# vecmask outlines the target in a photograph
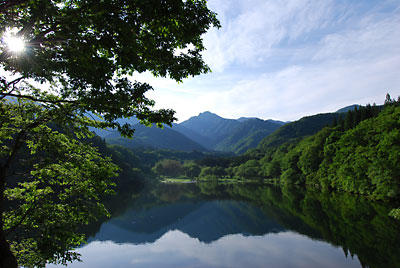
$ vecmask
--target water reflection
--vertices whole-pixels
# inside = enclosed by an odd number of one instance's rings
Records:
[[[167,185],[163,184],[130,198],[123,196],[108,203],[113,212],[113,218],[88,230],[90,243],[78,250],[82,255],[83,263],[73,263],[69,267],[362,267],[400,267],[400,226],[398,222],[388,217],[389,205],[373,203],[364,199],[344,194],[326,194],[315,191],[301,191],[287,188],[281,189],[263,185],[227,185],[211,184]]]
[[[128,244],[120,244],[110,241],[95,241],[80,250],[83,256],[83,263],[72,264],[71,267],[167,267],[175,268],[180,267],[236,267],[240,268],[247,267],[302,267],[306,268],[319,267],[360,267],[358,260],[344,257],[343,251],[326,243],[311,240],[306,237],[290,232],[285,232],[261,236],[253,236],[247,237],[240,234],[225,236],[210,244],[204,243],[178,230],[173,230],[166,233],[154,243],[147,243],[138,245]]]
[[[193,238],[197,238],[200,242],[210,243],[230,234],[257,235],[261,235],[273,232],[277,232],[285,230],[282,226],[277,223],[260,209],[244,202],[228,200],[210,201],[184,201],[166,205],[164,204],[151,208],[137,211],[133,209],[126,212],[123,216],[111,219],[107,224],[103,224],[100,230],[94,239],[103,241],[107,240],[111,240],[117,243],[130,243],[137,244],[154,242],[170,230],[179,230]]]

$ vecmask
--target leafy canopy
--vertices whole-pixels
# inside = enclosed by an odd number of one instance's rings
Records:
[[[169,77],[179,82],[186,77],[208,72],[209,68],[202,59],[201,52],[205,49],[202,40],[202,35],[211,27],[220,27],[216,14],[207,8],[206,0],[146,0],[115,0],[109,1],[87,0],[18,0],[0,2],[0,228],[0,267],[17,267],[17,262],[26,267],[45,266],[46,262],[65,263],[79,257],[69,250],[83,242],[83,236],[78,233],[80,225],[107,213],[99,200],[111,184],[109,178],[116,175],[117,167],[81,139],[91,136],[89,126],[103,128],[117,128],[122,135],[130,136],[134,133],[131,126],[118,123],[117,118],[134,116],[144,124],[170,124],[174,119],[174,111],[168,109],[152,110],[155,102],[145,97],[145,93],[152,89],[151,85],[132,80],[135,74],[148,71],[156,76]],[[3,37],[10,34],[25,41],[25,49],[18,53],[7,45]],[[100,116],[102,120],[97,120],[92,114]]]
[[[17,154],[18,163],[13,164],[7,178],[7,187],[4,193],[8,203],[3,212],[3,223],[4,235],[10,240],[12,249],[18,260],[19,264],[25,267],[37,266],[42,267],[49,261],[64,264],[77,258],[76,253],[68,251],[73,247],[79,246],[83,241],[84,236],[79,233],[79,228],[90,221],[108,214],[101,202],[99,197],[110,192],[109,187],[113,184],[110,178],[116,176],[117,166],[113,164],[109,158],[105,158],[98,153],[97,149],[73,137],[72,133],[63,133],[55,130],[44,123],[40,124],[22,137],[20,129],[26,129],[28,125],[34,124],[40,120],[49,120],[50,113],[53,124],[60,120],[64,122],[67,109],[45,109],[41,106],[29,101],[20,100],[0,106],[2,116],[1,120],[0,137],[3,142],[0,151],[0,158],[8,160],[12,158],[13,153]],[[7,145],[13,146],[18,143],[18,136],[25,141],[18,153]]]
[[[165,1],[153,0],[115,0],[111,1],[83,0],[54,1],[46,0],[33,0],[29,1],[13,1],[0,4],[0,28],[3,36],[8,29],[17,29],[16,35],[26,41],[25,52],[15,55],[4,43],[0,44],[0,67],[25,79],[30,78],[42,83],[48,82],[52,91],[61,101],[78,101],[81,105],[81,109],[98,113],[104,116],[105,121],[116,127],[124,134],[132,134],[128,126],[120,127],[115,118],[135,116],[144,123],[170,123],[173,119],[173,111],[167,110],[151,111],[154,102],[145,98],[144,93],[153,88],[146,83],[130,82],[126,76],[148,71],[157,76],[170,77],[178,82],[189,76],[197,75],[210,71],[199,53],[205,49],[201,37],[211,26],[220,27],[216,14],[209,10],[204,0],[192,0],[188,1],[174,0]],[[3,86],[0,93],[11,96],[10,82],[2,75]]]

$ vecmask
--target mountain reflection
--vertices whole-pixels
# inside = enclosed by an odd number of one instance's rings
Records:
[[[111,240],[117,243],[130,243],[137,244],[153,242],[170,230],[179,230],[193,238],[196,238],[203,242],[209,243],[230,234],[257,235],[263,235],[269,233],[273,233],[286,230],[261,210],[247,203],[233,200],[207,201],[198,200],[193,202],[184,200],[182,201],[163,205],[144,210],[137,211],[133,209],[126,212],[123,216],[112,219],[102,226],[99,232],[94,239],[103,241],[107,240]]]

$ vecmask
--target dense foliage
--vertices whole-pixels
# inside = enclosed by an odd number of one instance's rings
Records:
[[[73,107],[46,108],[31,101],[16,100],[0,103],[0,140],[2,141],[0,149],[1,164],[9,167],[7,174],[7,187],[3,188],[5,199],[3,206],[3,221],[4,235],[10,239],[12,250],[21,265],[28,267],[35,266],[44,266],[48,261],[64,263],[76,259],[77,255],[69,250],[83,242],[84,236],[78,232],[81,225],[108,213],[100,202],[100,196],[110,192],[109,186],[113,184],[110,178],[116,176],[117,166],[112,163],[110,158],[103,157],[97,149],[77,137],[87,137],[90,133],[76,129],[72,132],[75,123],[87,120],[83,117],[74,117]],[[64,128],[57,127],[56,123],[60,123]],[[10,262],[4,267],[11,267]],[[69,121],[64,117],[70,115]],[[52,124],[45,123],[51,120]]]
[[[201,53],[204,49],[202,35],[211,27],[219,25],[216,14],[209,10],[205,0],[137,1],[116,0],[112,1],[78,0],[72,1],[22,0],[18,1],[1,1],[0,6],[0,110],[0,267],[17,267],[16,254],[20,263],[26,267],[44,266],[47,261],[64,263],[78,257],[68,251],[82,241],[82,237],[76,232],[76,226],[91,218],[102,205],[98,203],[99,193],[106,192],[108,178],[115,175],[115,166],[81,139],[90,137],[89,127],[117,129],[122,135],[129,136],[133,135],[133,128],[127,124],[121,124],[118,118],[135,116],[142,124],[170,125],[174,119],[174,111],[167,109],[153,110],[154,101],[145,97],[145,93],[153,88],[149,84],[133,81],[132,75],[147,71],[156,76],[169,77],[177,81],[209,71],[208,66],[203,61]],[[5,36],[11,36],[25,43],[24,51],[14,51],[6,41]],[[23,174],[19,174],[18,165],[28,161]],[[19,214],[10,213],[10,204],[19,207],[11,211]],[[81,206],[82,201],[87,199],[89,205]],[[31,157],[24,159],[25,152],[31,153]],[[20,234],[27,239],[21,241]],[[12,245],[10,252],[9,241]]]

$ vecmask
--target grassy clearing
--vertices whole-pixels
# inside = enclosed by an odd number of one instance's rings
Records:
[[[164,179],[160,181],[163,183],[191,183],[195,182],[194,180],[185,178],[164,178]]]

